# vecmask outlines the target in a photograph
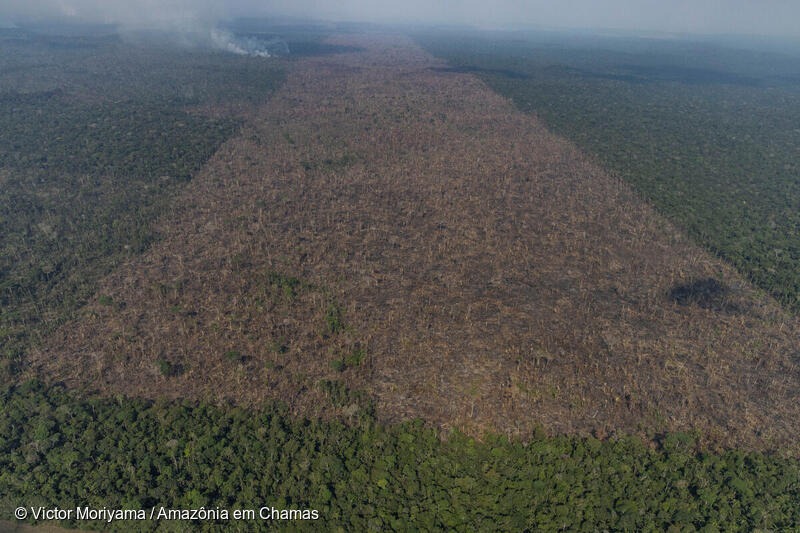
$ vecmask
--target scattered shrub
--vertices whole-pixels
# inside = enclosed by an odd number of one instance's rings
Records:
[[[234,362],[244,362],[244,357],[240,351],[234,350],[229,350],[224,353],[224,357],[228,360]]]
[[[345,325],[343,320],[342,311],[338,304],[332,301],[328,306],[325,316],[326,330],[326,335],[333,335],[341,332],[345,330]]]

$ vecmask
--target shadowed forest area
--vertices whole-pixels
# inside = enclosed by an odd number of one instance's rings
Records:
[[[556,71],[551,89],[560,95],[608,83],[657,87],[679,99],[684,86],[760,89],[765,76],[707,66],[651,70],[631,61],[610,73],[571,63],[555,69],[524,47],[486,51],[478,44],[418,38],[444,62],[398,33],[263,28],[254,22],[237,27],[251,44],[283,32],[289,55],[250,58],[201,48],[155,47],[111,35],[49,37],[16,29],[0,32],[0,193],[3,380],[0,432],[0,519],[9,519],[18,504],[128,508],[170,507],[319,509],[323,528],[368,529],[780,529],[798,524],[799,324],[789,282],[795,278],[779,253],[760,276],[692,229],[702,227],[715,239],[714,205],[700,201],[716,186],[729,201],[741,201],[722,181],[683,189],[657,172],[661,151],[645,163],[640,152],[618,152],[632,139],[565,120],[557,123],[537,106],[547,98],[540,73]],[[773,234],[789,240],[780,249],[793,258],[790,204],[777,202],[779,190],[796,200],[789,166],[773,188],[754,183],[752,219],[735,210],[719,224],[758,227],[770,197],[776,201]],[[114,523],[118,530],[211,530],[231,523]],[[607,105],[628,102],[632,131],[653,132],[652,124],[633,123],[639,100],[620,96],[613,87]],[[692,152],[691,135],[673,146],[681,159]],[[607,139],[605,152],[571,131]],[[285,523],[277,527],[319,529],[320,523]],[[65,521],[63,527],[98,528],[100,523]],[[664,208],[694,204],[694,217]],[[637,165],[630,176],[614,164],[620,159]],[[687,199],[648,194],[675,189]],[[597,108],[584,102],[586,121]]]

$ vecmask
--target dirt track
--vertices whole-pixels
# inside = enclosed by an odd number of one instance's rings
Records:
[[[174,213],[160,222],[165,240],[109,277],[100,293],[111,296],[116,305],[93,304],[77,322],[64,327],[32,361],[34,369],[52,379],[105,393],[198,398],[251,404],[277,397],[309,417],[336,412],[317,385],[320,379],[343,380],[350,388],[367,390],[376,400],[379,416],[387,421],[421,417],[437,425],[477,432],[488,429],[525,437],[539,425],[549,432],[635,433],[649,436],[665,430],[700,429],[714,443],[765,448],[793,446],[800,427],[800,323],[751,289],[733,270],[689,243],[619,182],[470,75],[432,69],[443,66],[403,37],[347,36],[338,42],[361,47],[361,52],[298,60],[281,90],[251,118],[241,135],[225,145],[179,199]],[[732,287],[729,311],[717,311],[674,304],[667,296],[673,286],[710,276]],[[310,284],[289,298],[270,284],[270,271],[296,277]],[[332,334],[324,329],[332,301],[342,308],[346,331]],[[330,364],[364,348],[367,357],[340,373]],[[169,361],[176,375],[164,377],[156,361]]]

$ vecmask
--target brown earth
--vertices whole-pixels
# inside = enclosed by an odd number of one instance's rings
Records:
[[[433,69],[442,65],[403,37],[345,36],[336,42],[363,48],[360,52],[304,59],[294,63],[285,86],[252,116],[241,134],[223,146],[159,225],[164,240],[105,279],[99,300],[31,357],[32,372],[90,391],[151,397],[179,397],[253,404],[276,397],[306,416],[338,414],[318,382],[337,379],[374,397],[379,418],[390,421],[420,417],[442,428],[457,427],[472,433],[491,430],[525,438],[540,426],[550,433],[632,433],[650,437],[661,431],[698,429],[716,445],[798,450],[795,437],[800,430],[800,323],[728,267],[691,243],[618,180],[470,75]],[[712,277],[731,290],[720,306],[681,305],[668,297],[673,287]]]

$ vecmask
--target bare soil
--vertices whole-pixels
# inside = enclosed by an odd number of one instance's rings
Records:
[[[524,439],[539,427],[550,433],[638,434],[650,438],[663,431],[699,430],[709,444],[798,451],[795,437],[800,431],[800,321],[753,288],[730,267],[693,244],[614,177],[468,73],[450,71],[402,36],[346,35],[332,41],[359,50],[296,61],[285,84],[267,104],[251,114],[241,135],[224,145],[159,225],[164,238],[144,255],[122,266],[104,281],[99,299],[31,356],[31,372],[89,391],[150,397],[186,398],[251,405],[277,398],[304,416],[347,415],[347,409],[333,406],[317,383],[337,379],[374,397],[379,418],[390,422],[420,417],[442,429],[458,428],[476,435],[488,429]],[[707,305],[674,297],[675,290],[712,279],[721,304]],[[331,326],[331,313],[340,312],[343,329]],[[287,289],[278,276],[303,282]]]

